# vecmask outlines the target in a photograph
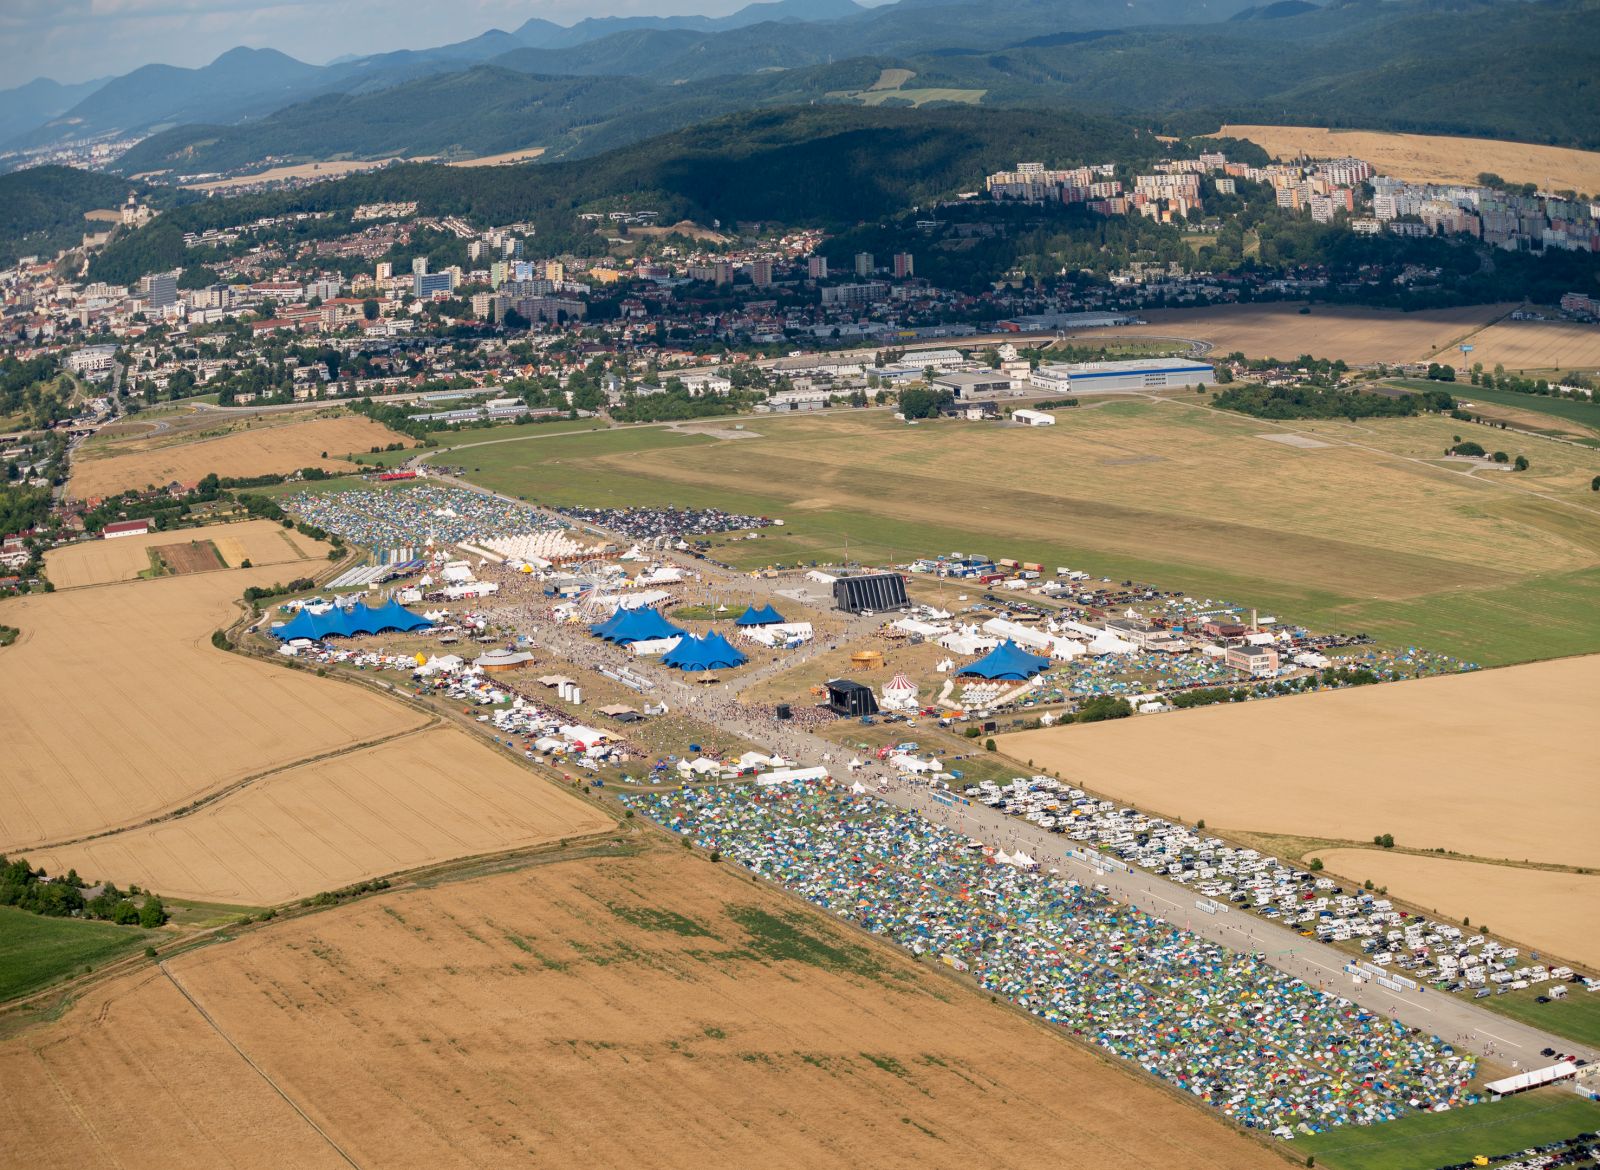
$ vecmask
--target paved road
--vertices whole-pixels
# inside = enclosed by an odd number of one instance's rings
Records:
[[[1111,887],[1113,896],[1240,952],[1262,952],[1273,966],[1320,988],[1461,1046],[1505,1066],[1534,1069],[1551,1063],[1539,1054],[1547,1047],[1596,1061],[1598,1052],[1484,1009],[1460,996],[1424,991],[1395,993],[1370,981],[1358,985],[1344,970],[1351,956],[1259,917],[1236,910],[1211,915],[1196,909],[1197,893],[1181,885],[1109,858],[1105,872],[1065,854],[1068,848],[1086,848],[1025,821],[979,804],[948,806],[933,799],[930,790],[873,765],[859,774],[866,786],[889,785],[882,798],[995,845],[1024,849],[1043,866]],[[586,636],[580,626],[545,626],[537,634],[547,646],[578,664],[625,666],[656,683],[658,694],[701,721],[802,764],[837,765],[847,750],[798,726],[746,710],[736,700],[739,693],[776,669],[788,668],[828,648],[816,642],[775,666],[711,689],[690,683],[683,675]],[[755,579],[728,572],[706,562],[674,554],[671,558],[707,579],[770,594],[781,604],[777,590],[795,587],[793,579]],[[854,618],[844,641],[875,629],[881,618]],[[484,491],[470,482],[443,476],[464,489]]]

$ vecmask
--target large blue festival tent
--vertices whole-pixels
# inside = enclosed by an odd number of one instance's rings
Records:
[[[713,632],[701,637],[689,635],[682,638],[678,645],[664,655],[662,661],[664,665],[686,671],[720,669],[735,667],[747,662],[747,657],[718,633]]]
[[[271,635],[283,641],[306,639],[319,641],[331,636],[345,637],[391,631],[409,632],[413,630],[431,628],[434,623],[428,619],[410,612],[391,598],[384,606],[373,609],[360,602],[349,608],[335,606],[320,615],[302,607],[290,621],[271,630]]]
[[[590,632],[603,639],[621,645],[683,636],[685,631],[672,625],[654,608],[620,609],[609,619],[592,627]]]
[[[774,624],[782,624],[785,619],[768,603],[759,610],[751,606],[737,619],[735,624],[740,627],[756,627]]]
[[[1039,674],[1049,666],[1049,659],[1028,653],[1011,640],[1007,640],[981,659],[961,669],[958,673],[962,675],[972,675],[993,680],[1024,680]]]

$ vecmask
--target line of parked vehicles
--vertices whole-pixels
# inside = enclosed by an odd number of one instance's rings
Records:
[[[1567,996],[1569,987],[1580,985],[1588,992],[1600,991],[1600,979],[1588,978],[1565,966],[1550,967],[1480,933],[1403,912],[1379,892],[1341,887],[1335,880],[1245,848],[1234,847],[1204,832],[1097,798],[1052,777],[1037,775],[1003,782],[990,780],[964,788],[964,796],[1191,888],[1216,903],[1236,905],[1327,944],[1354,944],[1376,968],[1390,969],[1443,991],[1487,998],[1549,982],[1538,998],[1544,1003]]]

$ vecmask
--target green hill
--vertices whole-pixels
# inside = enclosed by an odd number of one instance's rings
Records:
[[[458,214],[486,224],[534,220],[543,245],[590,233],[577,227],[577,212],[592,207],[650,207],[664,217],[847,226],[980,184],[983,175],[1028,156],[1061,162],[1145,161],[1165,152],[1153,137],[1110,119],[1019,110],[985,111],[958,107],[911,110],[831,105],[748,112],[712,121],[580,160],[482,170],[407,163],[283,193],[199,202],[174,209],[152,225],[117,239],[93,264],[94,278],[121,282],[184,262],[183,231],[226,226],[291,210],[346,211],[366,202],[417,200],[424,215]]]
[[[51,257],[60,249],[78,244],[85,229],[84,214],[91,210],[120,207],[130,191],[143,186],[118,177],[59,166],[46,166],[0,175],[0,268],[14,263],[19,256],[37,253]]]

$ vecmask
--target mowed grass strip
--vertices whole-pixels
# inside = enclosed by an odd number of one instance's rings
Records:
[[[801,419],[757,419],[745,424],[754,437],[734,443],[659,429],[625,429],[540,442],[482,446],[454,453],[471,478],[497,490],[547,504],[716,506],[785,520],[753,541],[719,542],[718,556],[739,568],[844,560],[883,563],[957,549],[1070,565],[1118,580],[1130,578],[1273,611],[1286,620],[1419,645],[1489,665],[1600,649],[1600,614],[1569,602],[1574,577],[1600,566],[1600,534],[1587,485],[1600,460],[1571,446],[1526,439],[1536,467],[1512,483],[1481,481],[1435,464],[1458,424],[1432,419],[1336,424],[1280,424],[1203,409],[1194,404],[1122,402],[1058,412],[1058,426],[1041,431],[947,422],[908,428],[883,413],[838,411]],[[1304,451],[1260,438],[1288,426],[1325,436],[1332,446]],[[1457,619],[1457,609],[1498,613],[1492,624]],[[1524,597],[1522,610],[1500,614],[1504,597]]]
[[[1526,1094],[1493,1103],[1440,1113],[1415,1115],[1369,1127],[1345,1127],[1295,1139],[1293,1150],[1314,1155],[1317,1164],[1337,1170],[1425,1170],[1469,1161],[1477,1155],[1496,1156],[1600,1129],[1600,1107],[1561,1088]]]
[[[97,967],[147,943],[156,932],[107,923],[40,916],[11,907],[0,907],[0,1003],[24,995],[71,975],[82,973],[86,967]]]

